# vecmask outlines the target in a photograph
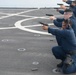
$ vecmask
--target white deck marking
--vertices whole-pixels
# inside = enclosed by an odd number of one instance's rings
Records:
[[[8,14],[8,16],[4,16],[0,17],[0,19],[2,19],[10,17],[17,15],[18,15],[29,12],[34,11],[39,9],[31,9],[33,10],[29,10],[21,12],[14,14]]]
[[[49,33],[40,31],[29,29],[25,27],[21,26],[21,23],[25,21],[36,19],[41,18],[39,17],[33,17],[35,18],[24,19],[16,22],[15,25],[16,27],[22,30],[34,33],[37,33],[47,35],[52,35],[50,34]],[[44,17],[43,16],[43,18],[44,18]]]
[[[5,29],[11,29],[18,28],[22,30],[34,33],[37,33],[47,35],[52,35],[50,34],[49,33],[35,30],[33,30],[25,27],[33,27],[42,26],[40,24],[36,25],[23,26],[21,26],[21,24],[22,22],[31,20],[40,18],[41,19],[48,19],[50,18],[43,16],[45,17],[41,17],[31,16],[26,15],[28,16],[25,15],[25,18],[26,17],[33,17],[31,18],[25,19],[18,21],[15,23],[15,27],[6,27],[0,28],[0,30]],[[33,11],[38,10],[40,9],[32,9],[34,10],[29,10],[18,13],[14,14],[6,14],[9,16],[4,16],[0,17],[0,19],[9,18],[7,17],[16,16],[24,16],[24,15],[20,15],[21,14]],[[52,23],[51,25],[53,25]]]
[[[8,13],[0,12],[0,14],[7,15],[11,14],[12,13]]]
[[[27,27],[32,28],[30,27],[34,27],[43,26],[40,24],[37,24],[33,25],[23,26],[24,28]],[[1,28],[0,29],[0,30],[7,29],[14,29],[18,27],[3,27]],[[48,25],[53,25],[53,23],[52,23]]]

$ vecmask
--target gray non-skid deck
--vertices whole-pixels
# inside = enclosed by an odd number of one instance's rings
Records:
[[[40,27],[39,21],[43,21],[42,22],[51,24],[53,22],[51,21],[50,21],[49,17],[48,17],[44,14],[49,13],[47,14],[61,15],[53,9],[0,9],[0,75],[64,75],[60,73],[57,74],[53,73],[52,69],[56,68],[56,63],[57,65],[60,61],[55,59],[53,55],[51,50],[53,46],[56,46],[57,44],[54,36],[46,34],[45,34],[47,31],[42,30],[41,25]],[[35,68],[37,68],[36,72],[31,70]],[[38,31],[38,33],[35,32]],[[21,25],[21,30],[20,28]],[[50,26],[53,27],[55,26]],[[33,29],[33,33],[32,31]],[[32,30],[29,30],[30,29]],[[41,33],[42,32],[44,33]]]

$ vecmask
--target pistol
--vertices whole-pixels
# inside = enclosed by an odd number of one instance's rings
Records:
[[[42,22],[38,22],[43,25],[47,26],[49,25]]]
[[[46,16],[55,16],[52,14],[46,14]]]
[[[57,3],[57,5],[62,5],[64,4]]]
[[[56,9],[60,9],[58,8],[53,8]]]
[[[65,7],[69,7],[71,6],[67,6]]]

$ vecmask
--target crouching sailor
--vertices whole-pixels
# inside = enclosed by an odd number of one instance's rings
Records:
[[[69,20],[64,20],[62,23],[62,28],[60,29],[55,29],[48,26],[43,25],[42,27],[44,30],[48,30],[48,33],[50,33],[56,36],[57,38],[56,39],[58,44],[59,45],[52,48],[53,55],[54,55],[56,59],[60,59],[61,61],[62,62],[58,64],[57,67],[61,68],[63,73],[66,74],[68,74],[76,72],[76,39],[75,34],[71,26],[71,21]]]

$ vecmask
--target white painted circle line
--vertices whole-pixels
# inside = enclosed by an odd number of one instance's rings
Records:
[[[49,34],[48,32],[45,32],[34,30],[27,28],[26,28],[22,26],[21,25],[22,22],[30,20],[37,19],[41,17],[35,17],[33,18],[25,19],[18,21],[15,23],[15,27],[16,27],[22,30],[34,33],[42,34],[47,35],[51,35],[53,34]]]

